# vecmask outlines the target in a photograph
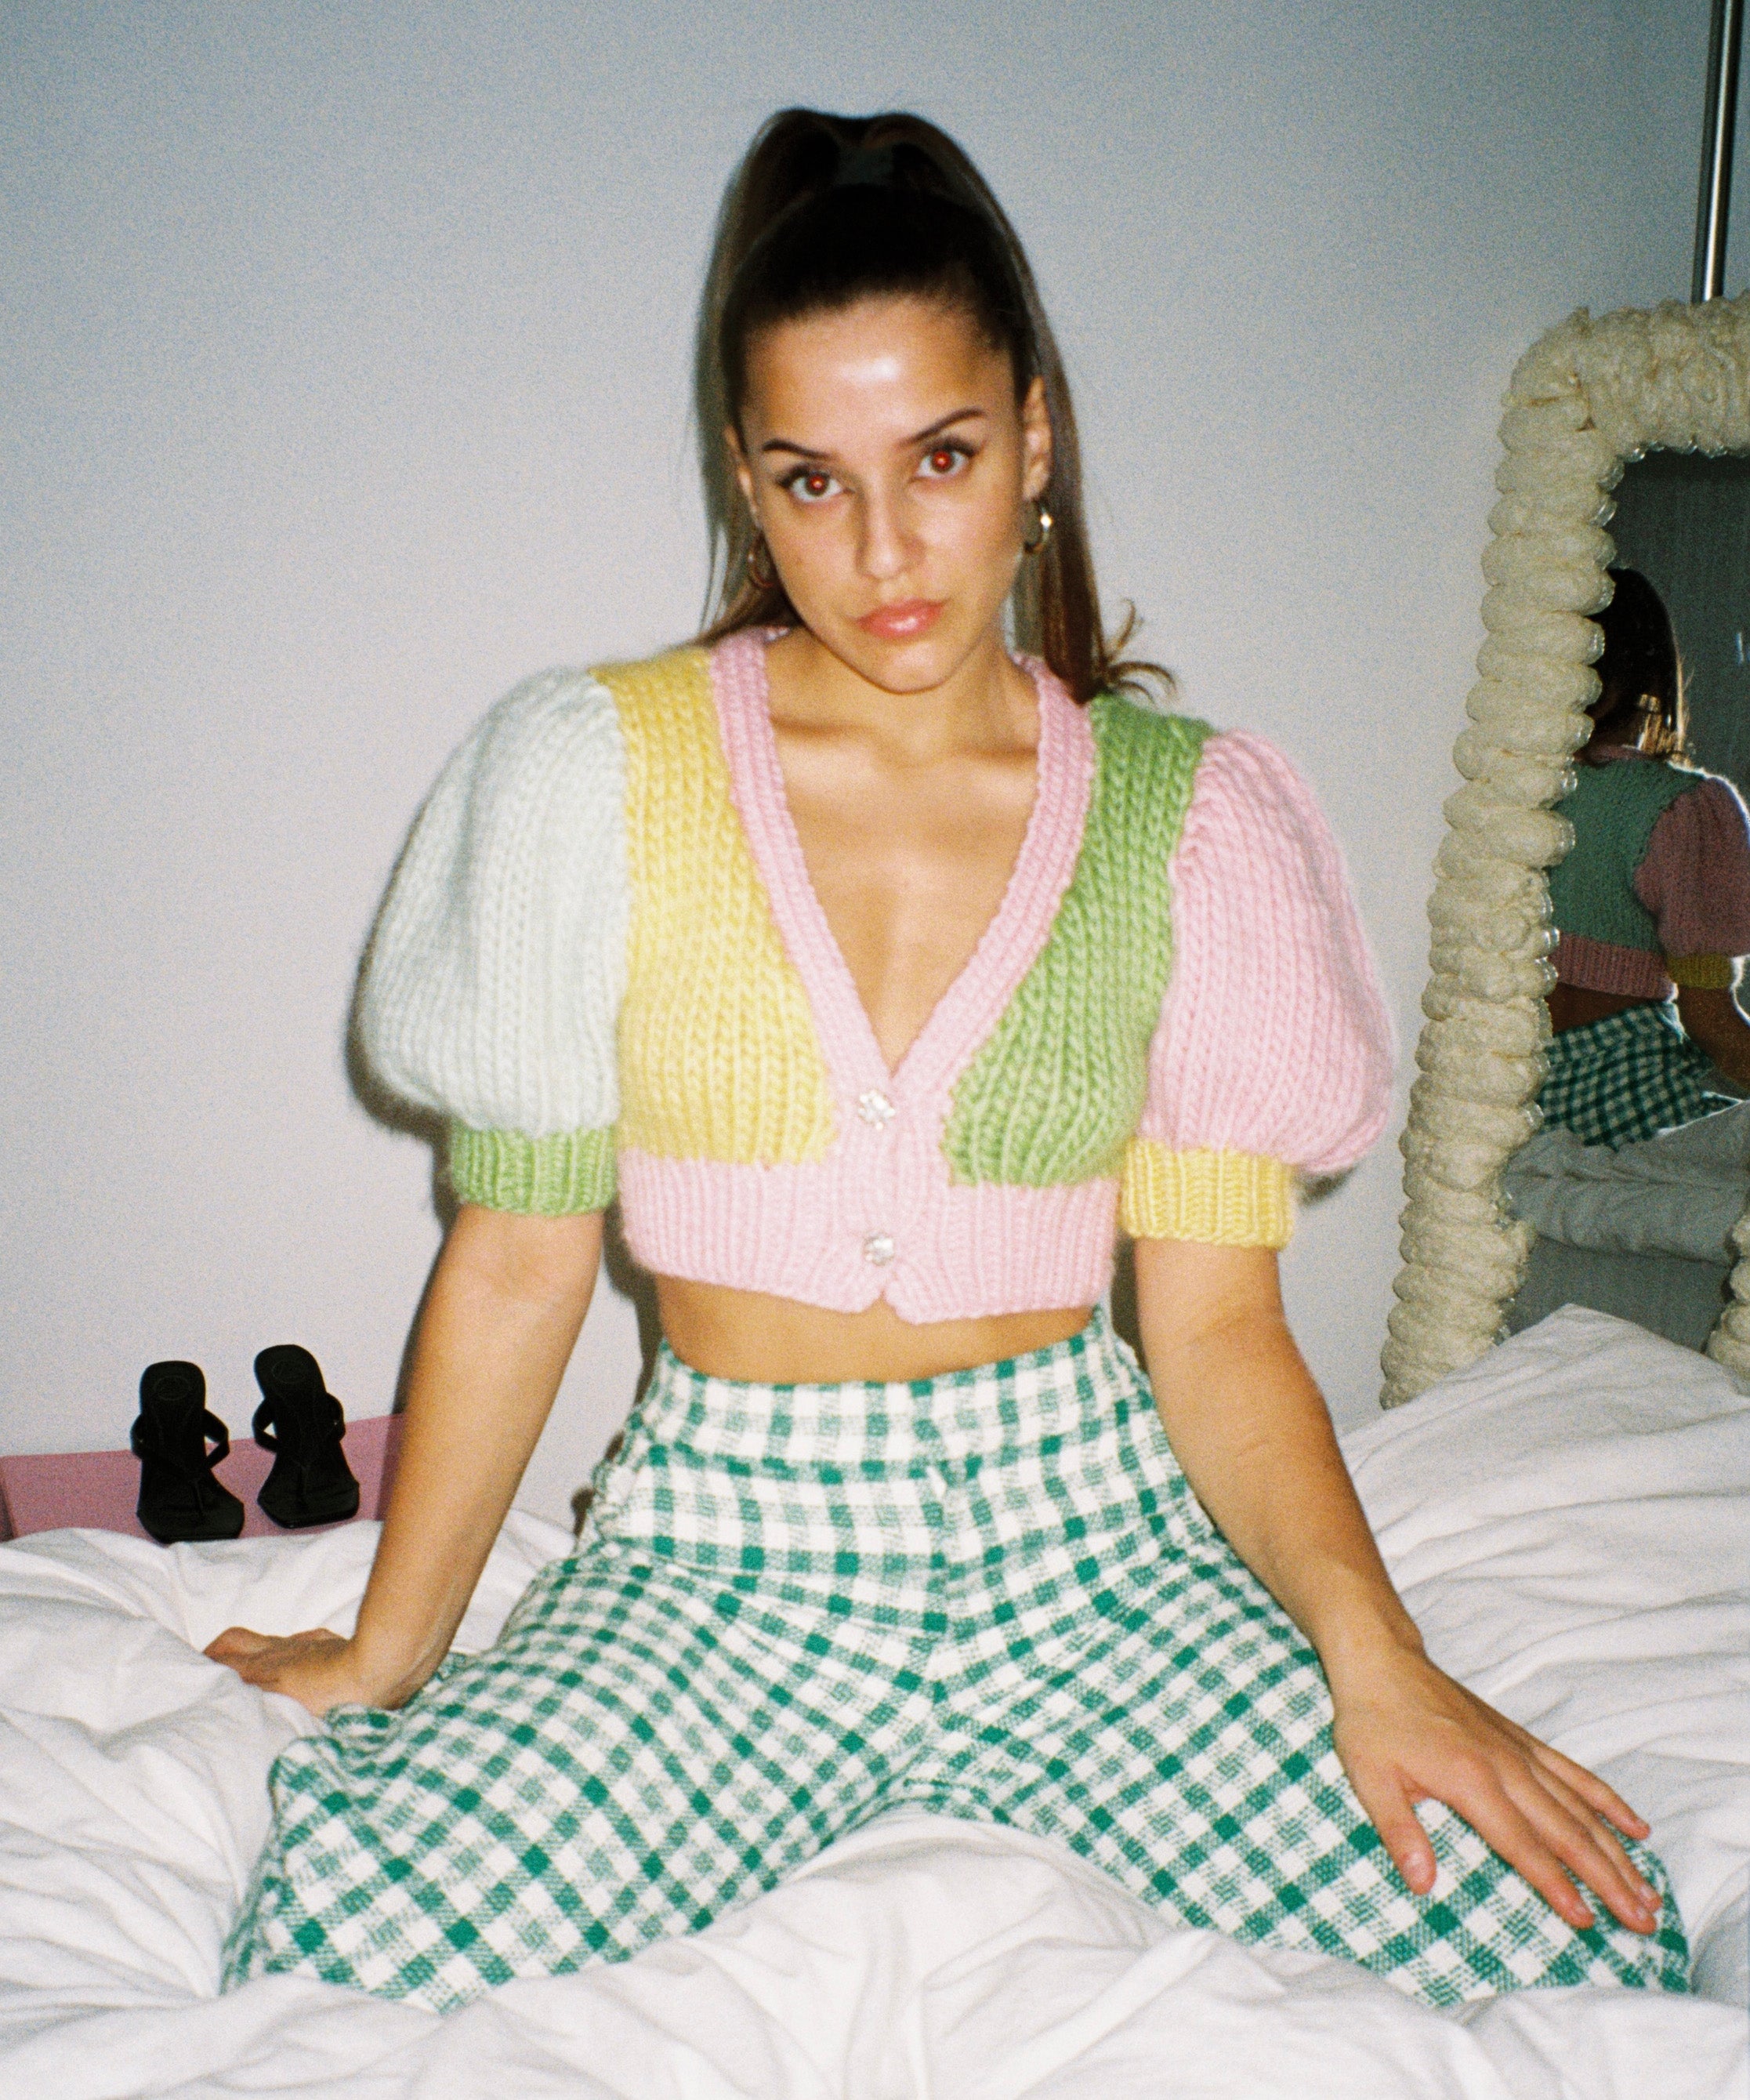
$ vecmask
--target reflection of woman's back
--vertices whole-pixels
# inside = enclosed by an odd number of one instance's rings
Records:
[[[1750,1089],[1750,1032],[1732,997],[1738,959],[1750,951],[1750,827],[1736,792],[1728,783],[1682,765],[1684,726],[1680,670],[1670,620],[1655,589],[1637,571],[1612,570],[1616,595],[1598,620],[1605,638],[1593,735],[1580,756],[1576,788],[1558,809],[1574,825],[1574,848],[1550,875],[1551,905],[1560,939],[1554,958],[1558,982],[1549,999],[1554,1037],[1541,1104],[1547,1123],[1568,1127],[1589,1143],[1623,1145],[1725,1106],[1719,1076]]]

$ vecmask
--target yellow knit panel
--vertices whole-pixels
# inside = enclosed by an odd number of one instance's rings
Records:
[[[1666,971],[1677,986],[1689,989],[1730,990],[1737,979],[1735,959],[1725,954],[1700,954],[1685,956],[1667,956],[1663,960]]]
[[[770,1165],[820,1159],[834,1137],[829,1079],[806,993],[780,939],[730,794],[705,651],[689,647],[637,664],[606,668],[596,673],[615,699],[626,752],[628,864],[631,896],[627,987],[619,1016],[620,1143],[663,1156]]]
[[[1293,1228],[1294,1176],[1290,1167],[1278,1160],[1257,1154],[1207,1149],[1170,1150],[1156,1141],[1133,1138],[1127,1149],[1121,1185],[1120,1222],[1133,1238],[1164,1238],[1228,1246],[1281,1248],[1288,1243]]]

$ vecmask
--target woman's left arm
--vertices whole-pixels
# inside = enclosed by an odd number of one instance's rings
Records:
[[[1595,1922],[1571,1874],[1633,1930],[1653,1930],[1658,1901],[1608,1826],[1640,1838],[1648,1827],[1606,1784],[1483,1702],[1434,1665],[1391,1583],[1350,1479],[1325,1406],[1285,1324],[1274,1252],[1149,1238],[1135,1245],[1140,1339],[1162,1420],[1177,1458],[1207,1513],[1318,1652],[1333,1697],[1334,1745],[1360,1802],[1413,1892],[1428,1894],[1436,1875],[1432,1848],[1413,1811],[1417,1800],[1448,1803],[1576,1930]]]

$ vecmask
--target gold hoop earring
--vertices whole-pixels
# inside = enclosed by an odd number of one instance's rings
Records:
[[[1022,553],[1029,557],[1037,556],[1043,549],[1049,539],[1054,523],[1051,514],[1039,501],[1035,500],[1033,506],[1035,515],[1036,534],[1030,538],[1024,532],[1022,541]]]
[[[744,557],[744,569],[748,579],[759,591],[768,592],[776,588],[778,580],[775,567],[771,562],[769,551],[762,532],[756,531]],[[764,566],[760,560],[762,555],[765,558]]]

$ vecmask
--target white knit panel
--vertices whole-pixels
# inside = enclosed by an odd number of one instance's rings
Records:
[[[530,678],[497,704],[447,763],[415,823],[378,917],[358,1004],[359,1037],[372,1070],[395,1094],[472,1127],[541,1137],[612,1125],[619,1113],[615,1032],[624,985],[628,896],[624,833],[624,755],[612,696],[587,673],[560,670]]]

